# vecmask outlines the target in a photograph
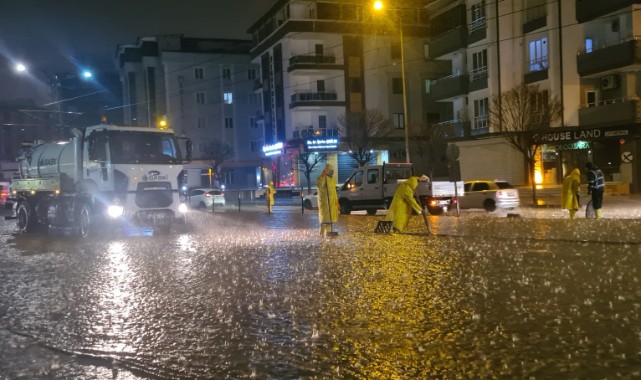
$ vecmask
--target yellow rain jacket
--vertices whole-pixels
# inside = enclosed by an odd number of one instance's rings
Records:
[[[578,168],[575,168],[571,173],[564,178],[562,186],[561,195],[561,205],[562,209],[573,210],[578,210],[579,206],[577,192],[578,194],[580,183],[580,172]]]
[[[269,206],[273,206],[274,204],[274,195],[276,192],[273,186],[273,181],[270,181],[267,187],[268,203]]]
[[[334,176],[329,176],[328,174],[330,170],[334,170],[332,164],[327,164],[322,173],[318,178],[316,183],[317,189],[317,194],[319,218],[320,223],[332,223],[337,222],[339,211],[336,189],[336,180]]]
[[[393,221],[393,227],[402,232],[407,226],[412,209],[419,213],[423,210],[421,208],[414,198],[414,192],[418,184],[418,177],[412,176],[406,181],[399,184],[394,196],[386,217],[386,220]]]

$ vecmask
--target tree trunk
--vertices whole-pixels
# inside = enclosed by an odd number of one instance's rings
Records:
[[[528,161],[528,166],[530,177],[530,181],[532,188],[532,204],[535,208],[538,205],[537,196],[536,184],[535,179],[535,163],[532,161]]]

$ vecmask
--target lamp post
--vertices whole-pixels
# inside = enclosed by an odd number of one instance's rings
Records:
[[[403,105],[403,123],[405,143],[406,158],[406,162],[410,164],[409,133],[409,126],[408,122],[409,118],[408,112],[407,101],[406,75],[405,64],[404,41],[403,30],[403,25],[401,17],[398,17],[398,24],[400,39],[401,70],[402,89]],[[377,12],[382,12],[384,8],[384,2],[377,0],[373,4],[373,9]]]

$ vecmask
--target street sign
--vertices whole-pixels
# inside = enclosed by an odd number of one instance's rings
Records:
[[[458,159],[459,155],[459,149],[457,145],[455,144],[450,144],[446,149],[446,156],[449,160],[454,161]]]
[[[633,158],[633,156],[632,152],[626,151],[621,154],[621,158],[622,162],[627,163],[628,163],[632,162]]]

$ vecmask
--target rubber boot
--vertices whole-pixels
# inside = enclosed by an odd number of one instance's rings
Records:
[[[595,218],[600,218],[601,216],[601,211],[603,210],[599,209],[596,209],[595,212]]]
[[[323,237],[327,236],[327,235],[330,230],[330,225],[325,223],[322,223],[320,226],[320,236]]]
[[[575,210],[569,210],[570,219],[575,219],[575,216],[577,211]]]

